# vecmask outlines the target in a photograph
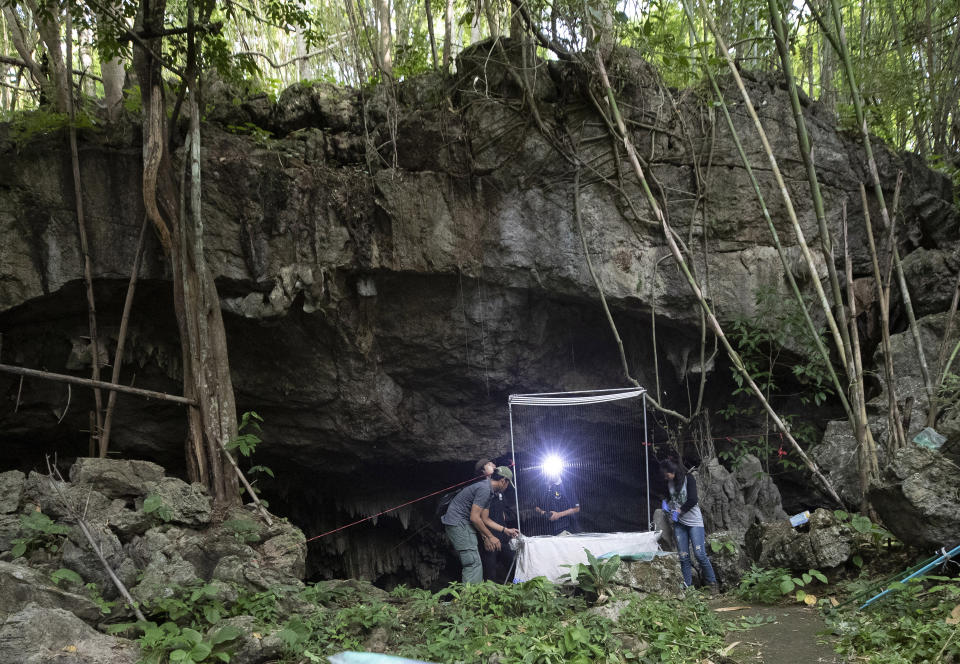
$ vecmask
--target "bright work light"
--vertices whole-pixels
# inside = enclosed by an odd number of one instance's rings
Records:
[[[541,465],[542,470],[544,474],[550,477],[560,477],[564,469],[564,462],[562,458],[555,454],[551,454],[544,459]]]

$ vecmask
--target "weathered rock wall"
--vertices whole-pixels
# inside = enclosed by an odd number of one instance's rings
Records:
[[[339,524],[360,506],[385,507],[467,477],[471,459],[503,453],[509,448],[505,402],[509,393],[624,385],[617,350],[599,304],[573,214],[573,166],[554,149],[557,144],[578,146],[582,165],[580,191],[586,245],[622,336],[632,376],[652,389],[655,357],[664,405],[688,409],[686,378],[698,379],[699,310],[668,252],[638,188],[617,156],[572,64],[542,63],[533,89],[539,115],[551,132],[540,134],[498,53],[480,47],[463,54],[455,81],[417,80],[397,84],[395,98],[384,89],[359,92],[322,85],[293,87],[275,105],[265,99],[238,99],[221,83],[210,87],[216,103],[204,128],[204,219],[207,256],[220,288],[239,408],[257,410],[267,421],[262,460],[284,476],[273,491],[316,530]],[[671,222],[688,244],[722,321],[753,312],[753,294],[761,284],[784,289],[783,271],[730,135],[697,89],[669,97],[645,63],[627,53],[611,69],[634,135]],[[16,142],[9,129],[0,131],[0,361],[24,366],[87,373],[90,361],[68,158],[60,135]],[[80,157],[103,344],[113,353],[123,295],[142,218],[138,132],[119,127],[82,135]],[[85,453],[90,396],[58,385],[0,375],[0,391],[9,407],[0,412],[0,437],[18,465],[30,466],[49,448],[68,456]],[[123,369],[123,381],[177,393],[180,362],[165,262],[156,240],[149,236]],[[877,144],[881,177],[891,199],[898,170],[905,171],[898,234],[904,255],[918,248],[940,255],[945,273],[957,273],[949,255],[960,235],[949,182],[908,155],[894,155]],[[845,199],[850,220],[861,219],[857,182],[868,180],[861,148],[809,103],[806,108],[829,219],[837,226]],[[120,397],[114,434],[116,450],[178,467],[184,430],[180,408]],[[786,96],[775,81],[759,78],[749,83],[809,240],[826,274]],[[745,110],[735,103],[732,112],[789,255],[800,264],[796,243]],[[729,378],[723,359],[711,365],[710,405],[725,403]],[[855,271],[867,275],[869,258],[859,222],[852,224]],[[339,572],[370,571],[361,559]],[[323,549],[336,566],[338,546]],[[397,565],[407,565],[413,554],[400,552]]]

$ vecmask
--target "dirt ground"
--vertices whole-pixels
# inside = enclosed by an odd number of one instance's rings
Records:
[[[735,610],[717,611],[723,619],[739,623],[746,618],[750,621],[771,620],[742,631],[732,631],[727,635],[728,657],[739,664],[811,664],[815,663],[836,664],[847,661],[834,653],[829,638],[818,634],[827,628],[815,608],[801,605],[770,606],[762,605],[750,605],[733,598],[721,597],[710,602],[710,606],[715,610],[733,607],[743,607]]]

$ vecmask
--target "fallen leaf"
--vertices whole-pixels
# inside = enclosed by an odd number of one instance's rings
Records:
[[[831,606],[835,607],[839,605],[839,602],[834,597],[830,597],[830,600]]]
[[[720,652],[721,656],[728,657],[730,653],[735,647],[741,643],[740,641],[736,641],[723,648]]]
[[[262,634],[258,632],[253,632],[252,634],[253,638],[258,639],[262,639]]]
[[[804,599],[804,603],[809,606],[814,606],[817,602],[817,597],[811,594],[807,594]]]
[[[950,617],[945,619],[946,624],[955,625],[960,623],[960,605],[956,605],[951,612]]]
[[[716,612],[724,612],[742,610],[746,610],[752,608],[749,606],[731,606],[729,607],[721,607],[713,609]]]
[[[62,648],[62,650],[66,652],[73,653],[77,651],[77,647],[74,645],[67,645]]]

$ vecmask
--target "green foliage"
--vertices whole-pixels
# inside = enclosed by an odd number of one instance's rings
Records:
[[[20,516],[20,537],[13,539],[11,553],[13,558],[24,556],[31,552],[42,549],[54,554],[59,551],[64,537],[70,530],[67,526],[54,522],[46,515],[39,511],[32,511],[28,514]]]
[[[744,367],[771,402],[783,392],[782,380],[787,374],[801,386],[800,401],[819,406],[833,393],[828,368],[819,354],[808,328],[800,304],[771,286],[759,287],[755,295],[755,313],[753,317],[740,317],[733,322],[728,336],[743,360]],[[748,440],[732,439],[733,448],[719,452],[719,456],[736,468],[748,452],[758,457],[768,470],[771,458],[784,469],[799,468],[799,464],[791,457],[792,452],[783,448],[775,436],[765,436]],[[730,403],[718,412],[726,419],[757,415],[757,410],[751,390],[738,370],[731,366],[732,378],[736,384]],[[789,413],[783,417],[797,441],[813,442],[816,433],[810,424]],[[787,346],[800,357],[782,357]]]
[[[910,580],[905,584],[895,583],[892,592],[863,610],[858,610],[854,607],[844,610],[825,608],[825,617],[837,639],[835,648],[838,653],[851,658],[866,659],[875,664],[908,664],[916,662],[938,662],[957,661],[960,656],[960,641],[958,637],[960,594],[960,582],[953,577],[929,576]]]
[[[36,138],[60,132],[71,126],[70,118],[67,114],[54,112],[44,109],[37,109],[15,115],[9,125],[10,137],[16,146],[22,146]],[[84,113],[76,113],[72,126],[77,129],[89,129],[95,127],[92,118]]]
[[[50,578],[53,583],[58,586],[61,581],[66,581],[72,584],[82,585],[83,581],[82,577],[74,571],[68,568],[60,568],[51,574]]]
[[[611,581],[619,569],[621,562],[620,556],[614,555],[608,558],[597,558],[589,550],[584,549],[588,560],[587,564],[577,563],[562,566],[570,569],[562,578],[576,585],[594,600],[602,596],[611,594]]]
[[[262,441],[258,434],[262,429],[261,424],[263,420],[258,414],[252,411],[244,412],[238,425],[239,436],[227,444],[228,450],[237,452],[243,456],[249,457],[254,453],[257,447]]]
[[[784,568],[763,569],[754,564],[751,568],[742,578],[736,592],[737,596],[744,600],[772,604],[779,603],[784,597],[795,593],[796,601],[804,601],[807,591],[801,590],[815,580],[825,584],[829,581],[820,571],[812,569],[797,576]]]
[[[732,540],[728,539],[721,540],[715,539],[710,541],[710,546],[713,553],[725,553],[729,555],[737,555],[737,544]]]
[[[721,649],[727,625],[721,622],[697,594],[691,593],[678,602],[653,595],[641,600],[634,598],[618,620],[618,629],[637,635],[649,644],[648,650],[644,653],[643,662],[699,662],[711,659],[710,655]]]
[[[162,497],[156,494],[149,494],[144,500],[142,510],[146,514],[154,514],[164,522],[171,521],[174,515],[171,508],[164,503]]]
[[[232,519],[224,522],[223,527],[231,532],[236,540],[241,543],[257,542],[260,538],[260,529],[257,523],[249,519]]]
[[[142,664],[197,664],[205,662],[230,662],[230,643],[242,634],[237,627],[226,626],[206,637],[197,630],[187,627],[181,627],[173,622],[166,622],[159,625],[154,622],[149,621],[136,623],[143,633],[139,640],[143,657]]]

